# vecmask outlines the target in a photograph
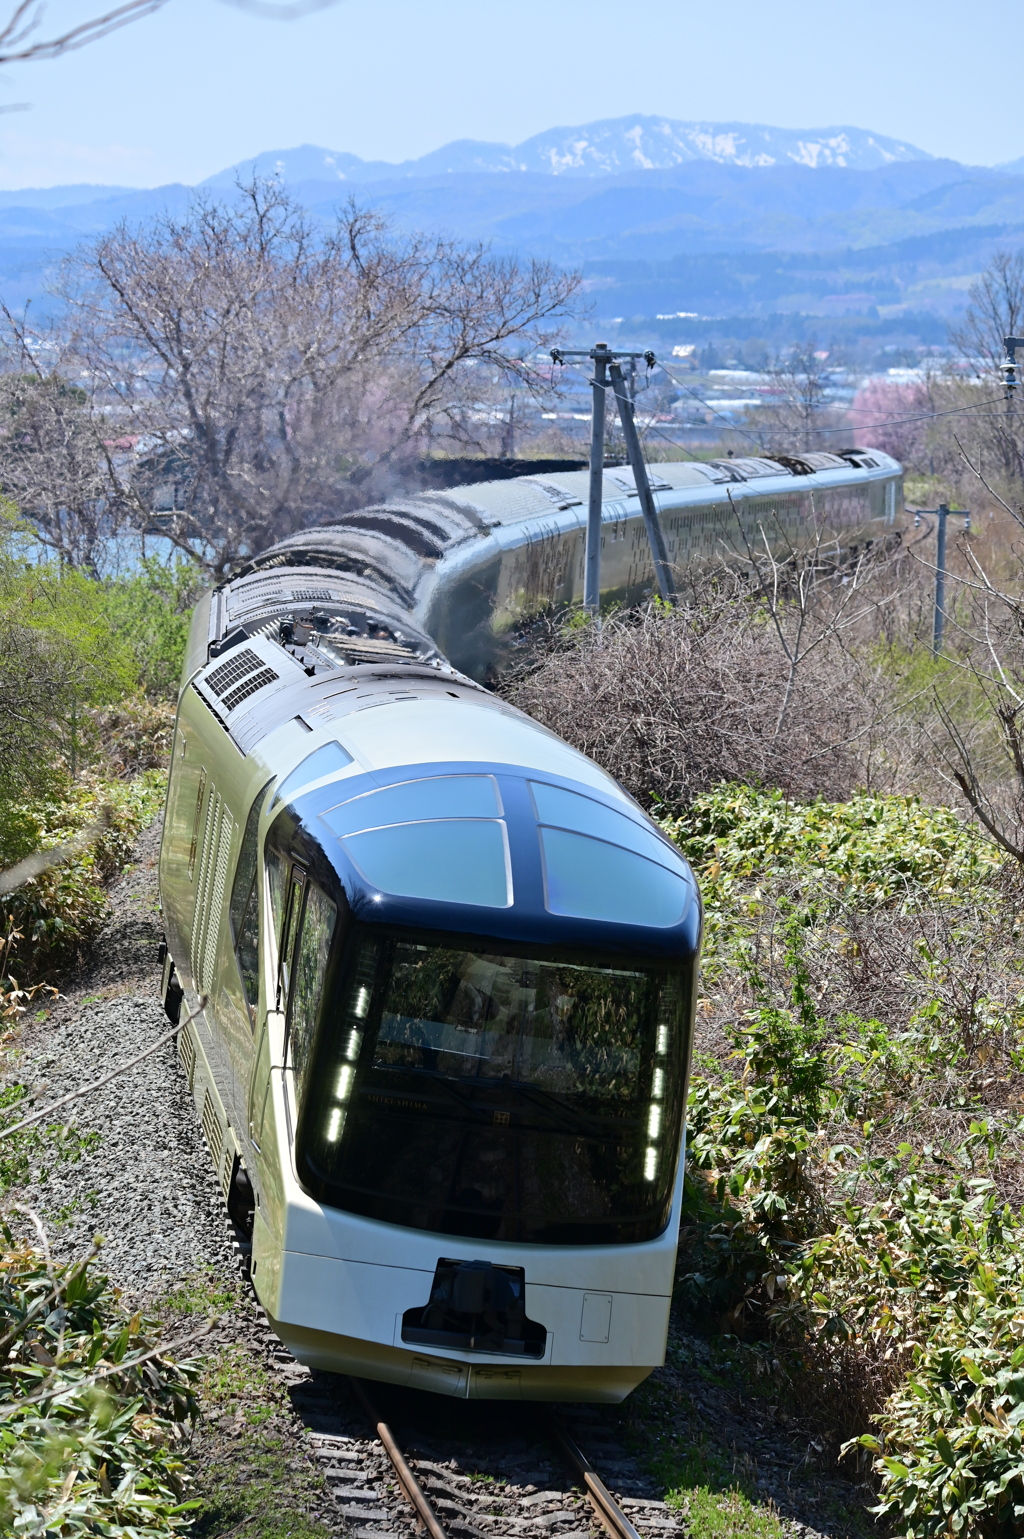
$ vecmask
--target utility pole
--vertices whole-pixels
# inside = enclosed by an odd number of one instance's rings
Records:
[[[604,453],[606,427],[607,353],[607,343],[597,343],[593,353],[594,375],[592,386],[592,428],[590,450],[588,516],[585,555],[584,588],[584,606],[596,616],[600,611],[600,573],[602,526]]]
[[[648,536],[659,594],[664,601],[674,605],[676,599],[676,590],[663,533],[654,503],[635,421],[635,404],[629,393],[619,362],[612,361],[609,371],[618,406],[620,419],[640,501]],[[654,361],[653,354],[646,354],[649,367]]]
[[[510,396],[510,402],[508,415],[503,435],[502,454],[505,459],[515,459],[515,422],[516,396],[514,388]]]
[[[920,510],[915,513],[915,525],[919,525],[922,517],[931,516],[937,518],[937,541],[932,653],[936,657],[941,655],[945,614],[944,609],[944,596],[946,569],[947,519],[951,516],[965,518],[965,531],[970,531],[970,513],[950,510],[946,504],[941,504],[936,510]]]
[[[614,390],[627,449],[646,527],[659,594],[666,602],[675,603],[676,592],[663,534],[657,514],[635,423],[635,407],[618,360],[629,359],[635,368],[636,358],[643,358],[649,369],[656,363],[654,352],[611,351],[604,342],[587,351],[569,351],[552,348],[551,357],[556,364],[571,358],[588,358],[594,363],[588,516],[585,561],[584,604],[595,615],[599,612],[606,398],[609,386]]]

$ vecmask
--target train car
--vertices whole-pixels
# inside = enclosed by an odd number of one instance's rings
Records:
[[[252,1282],[280,1339],[306,1364],[466,1397],[619,1401],[664,1358],[682,1189],[684,1117],[701,924],[699,895],[690,869],[648,815],[602,770],[481,684],[519,619],[578,591],[582,550],[579,476],[501,483],[396,501],[283,542],[204,597],[193,616],[175,727],[159,876],[167,940],[163,989],[169,1014],[190,1013],[178,1049],[232,1217],[252,1230]],[[864,517],[834,520],[852,544],[892,526],[899,466],[876,455],[870,465],[727,468],[715,479],[658,488],[661,512],[693,559],[712,558],[717,520],[749,514],[750,484],[795,528],[851,494]],[[630,597],[651,584],[650,563],[632,533],[641,522],[624,472],[607,478],[605,593]],[[804,515],[783,498],[806,496]]]

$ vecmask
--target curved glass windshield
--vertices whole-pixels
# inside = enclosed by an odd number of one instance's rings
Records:
[[[434,819],[472,818],[493,818],[502,816],[502,808],[496,780],[490,775],[447,775],[413,780],[363,793],[327,810],[322,815],[325,824],[338,836],[386,825],[404,824]]]
[[[543,856],[546,907],[551,913],[610,922],[667,928],[681,921],[693,892],[681,869],[677,873],[630,850],[588,836],[555,828],[539,829]]]
[[[323,1012],[297,1138],[299,1178],[316,1199],[375,1219],[443,1234],[549,1244],[629,1243],[655,1237],[668,1222],[681,1133],[692,973],[530,958],[431,945],[413,938],[367,936],[364,931],[351,945],[340,985]]]
[[[505,825],[501,822],[468,819],[414,823],[374,829],[348,836],[341,842],[355,865],[368,882],[388,894],[451,903],[500,908],[511,905],[511,871]]]

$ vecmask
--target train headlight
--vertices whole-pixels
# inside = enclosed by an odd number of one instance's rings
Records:
[[[648,1142],[645,1152],[643,1173],[645,1181],[652,1182],[656,1179],[658,1163],[658,1141],[662,1124],[662,1103],[665,1087],[665,1069],[657,1065],[652,1071],[651,1100],[648,1115],[647,1136]],[[659,1059],[665,1059],[669,1049],[669,1028],[667,1024],[659,1024],[656,1037],[655,1056]]]
[[[344,1129],[347,1106],[355,1075],[355,1065],[358,1058],[362,1041],[362,1032],[354,1027],[349,1034],[345,1050],[345,1059],[338,1071],[332,1104],[328,1113],[323,1136],[327,1144],[337,1144]],[[369,1001],[369,990],[360,988],[352,1012],[357,1016],[365,1016]]]

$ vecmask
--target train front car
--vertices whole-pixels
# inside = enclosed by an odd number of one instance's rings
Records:
[[[388,678],[323,667],[322,654],[258,637],[239,640],[197,669],[181,698],[161,872],[167,935],[189,1006],[208,995],[181,1048],[205,1131],[231,1202],[253,1190],[252,1280],[277,1334],[307,1364],[464,1396],[619,1401],[663,1359],[681,1199],[683,1124],[701,910],[693,876],[673,846],[608,775],[528,718],[444,665],[395,665]]]
[[[532,725],[475,703],[401,702],[351,725],[344,742],[356,761],[348,774],[296,798],[272,817],[264,847],[270,897],[266,948],[279,1012],[270,1046],[272,1108],[255,1134],[282,1186],[257,1215],[253,1255],[255,1284],[281,1338],[307,1363],[469,1395],[618,1400],[663,1359],[678,1226],[681,1138],[700,909],[692,876],[674,849],[605,776]]]

